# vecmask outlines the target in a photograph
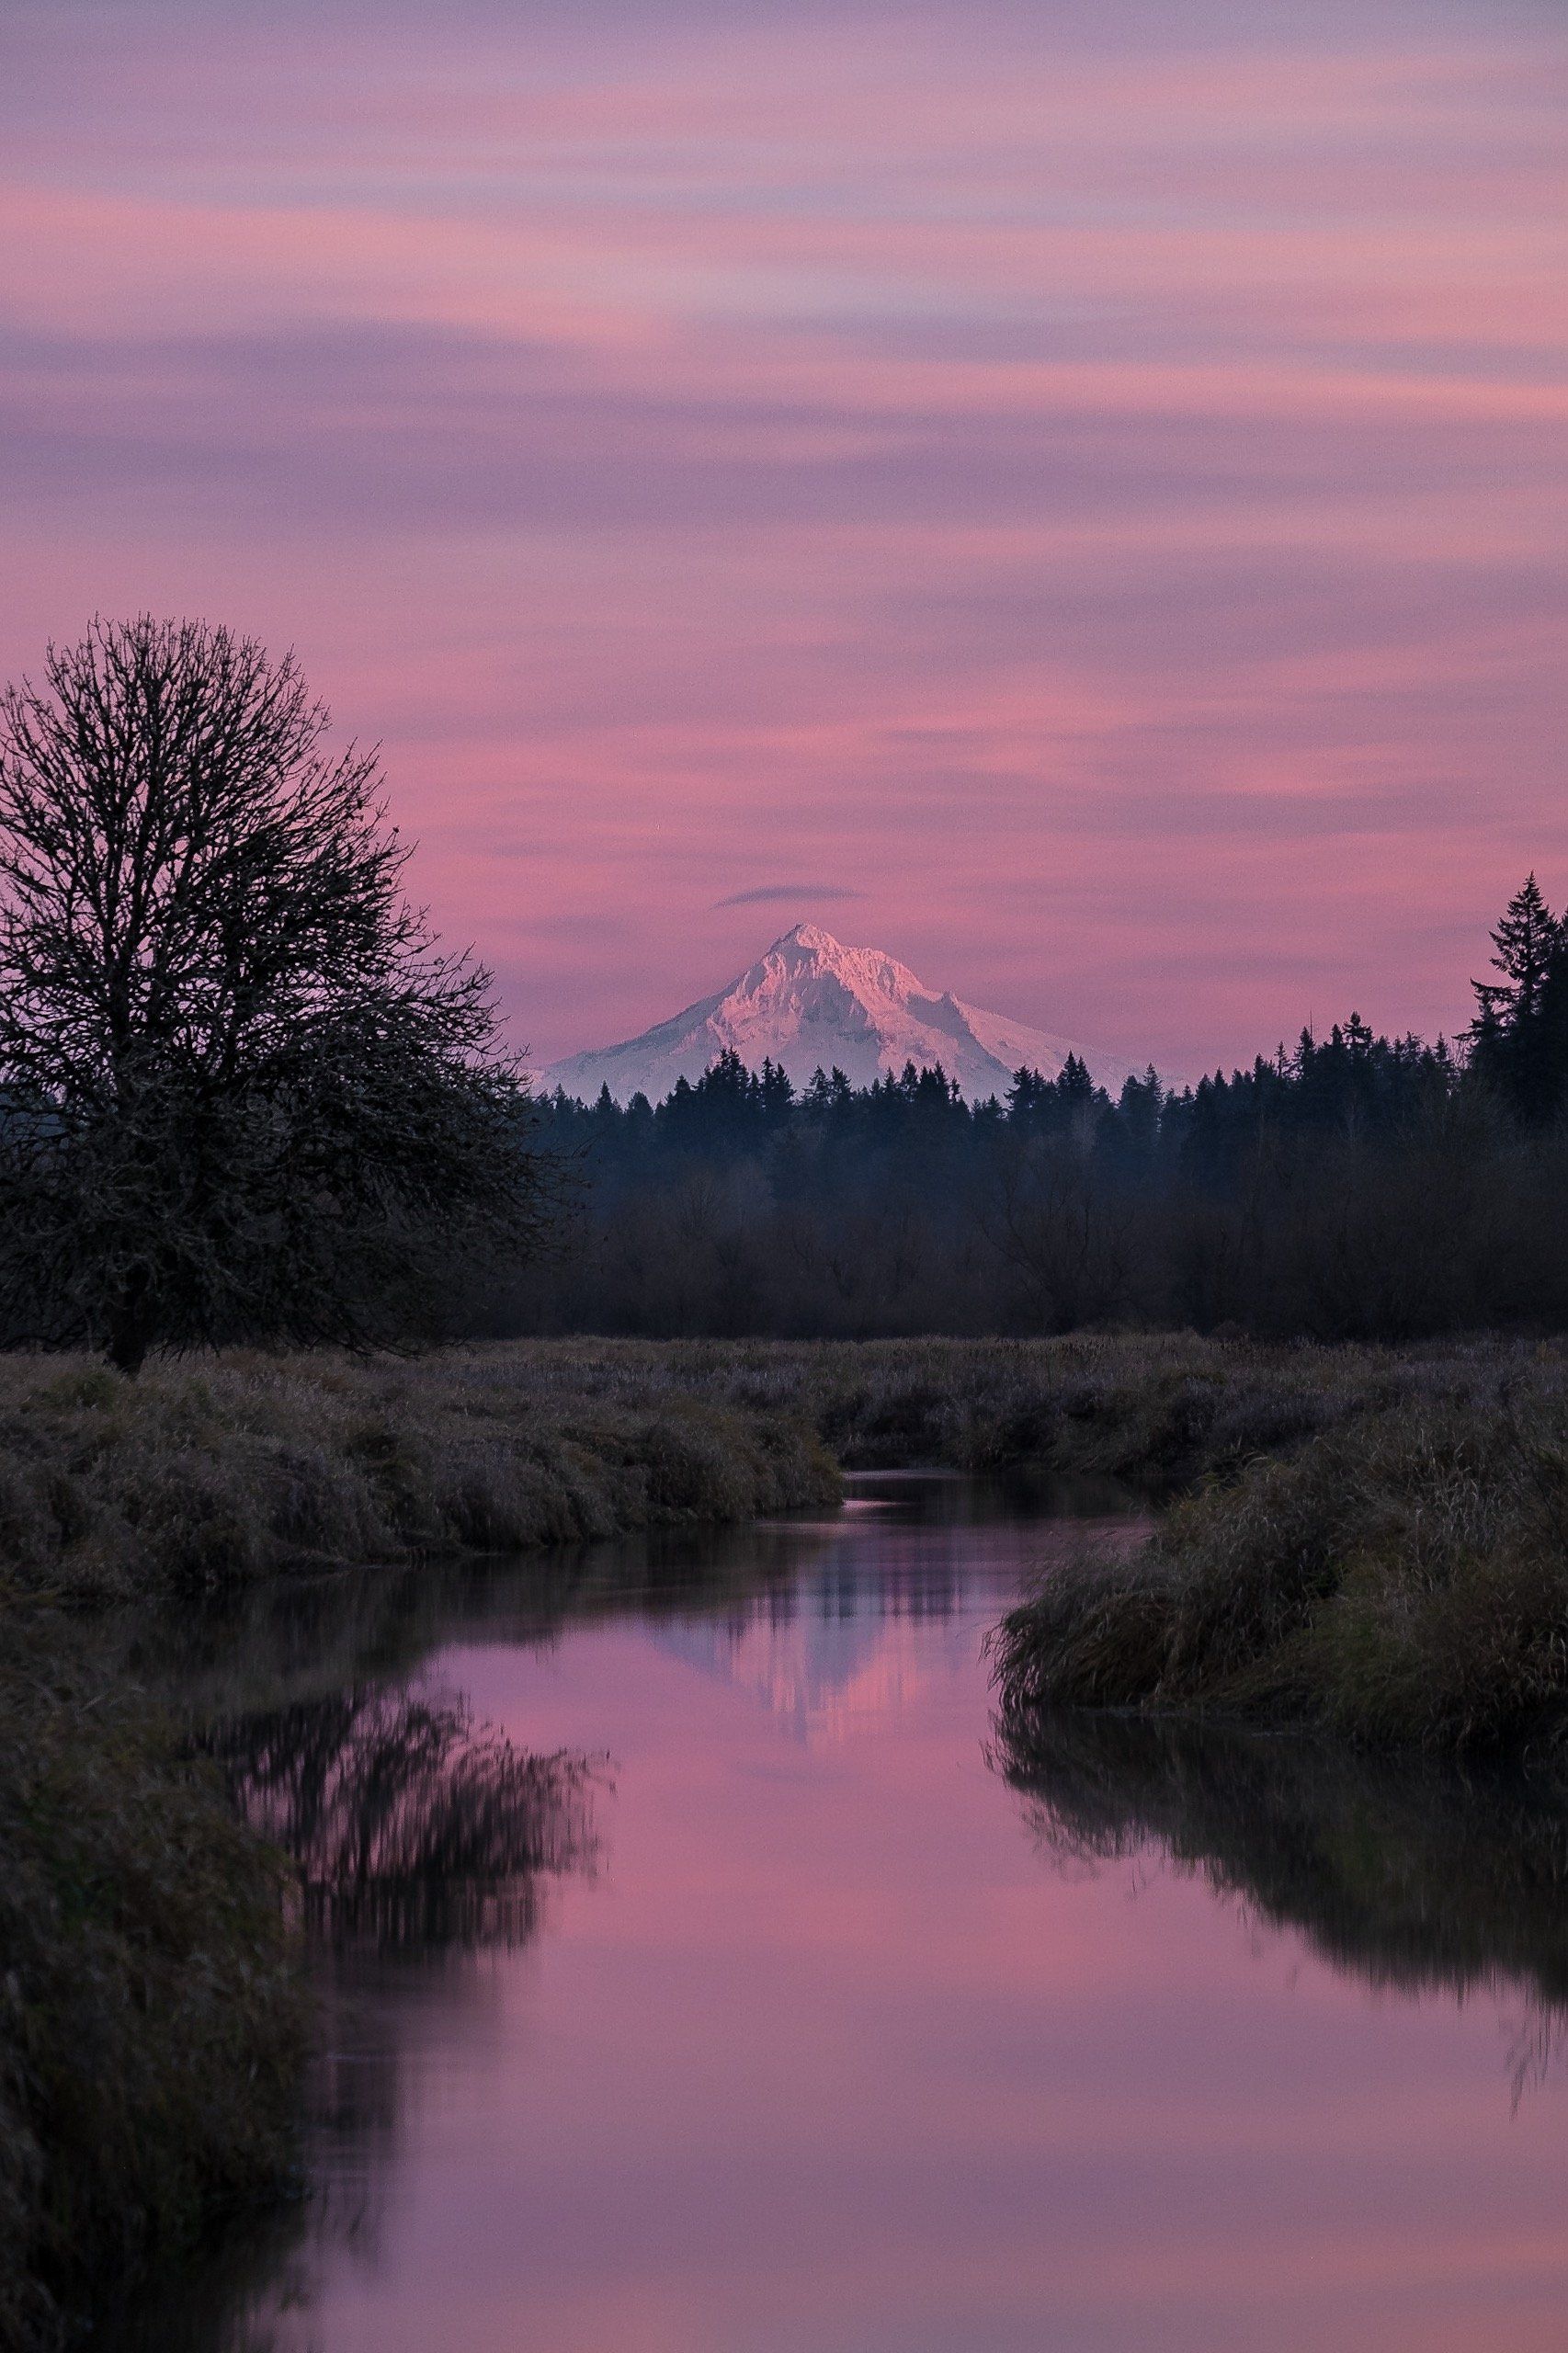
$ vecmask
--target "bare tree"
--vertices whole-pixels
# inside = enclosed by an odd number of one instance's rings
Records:
[[[133,1372],[149,1348],[255,1337],[358,1344],[396,1335],[445,1251],[483,1239],[526,1245],[541,1228],[548,1206],[517,1062],[501,1046],[489,972],[465,956],[444,954],[401,890],[408,851],[386,819],[377,752],[327,748],[328,712],[310,697],[291,654],[277,662],[225,629],[143,620],[94,626],[76,646],[49,649],[42,689],[25,680],[0,695],[0,1307],[12,1337],[87,1341]]]

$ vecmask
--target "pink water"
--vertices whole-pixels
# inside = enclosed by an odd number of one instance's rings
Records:
[[[459,1694],[522,1748],[603,1756],[590,1800],[597,1851],[544,1876],[532,1927],[439,1959],[403,1950],[345,1960],[332,2064],[339,2111],[313,2143],[320,2194],[299,2236],[234,2294],[222,2341],[301,2353],[964,2353],[1269,2350],[1273,2353],[1527,2353],[1568,2343],[1568,2085],[1549,2067],[1514,2101],[1510,2063],[1529,2023],[1518,1986],[1401,1995],[1330,1967],[1298,1930],[1267,1928],[1154,1848],[1092,1867],[1054,1855],[988,1755],[992,1703],[982,1638],[1030,1570],[1081,1533],[1074,1523],[989,1516],[957,1491],[884,1484],[829,1525],[734,1540],[736,1573],[718,1599],[628,1597],[541,1633],[515,1608],[460,1610],[412,1668],[419,1690]]]

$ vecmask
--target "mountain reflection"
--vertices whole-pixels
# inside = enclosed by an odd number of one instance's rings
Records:
[[[994,1760],[1023,1796],[1030,1827],[1048,1853],[1069,1861],[1128,1857],[1152,1846],[1270,1926],[1301,1931],[1330,1961],[1380,1988],[1522,1995],[1528,2014],[1514,2056],[1515,2095],[1546,2064],[1568,2018],[1568,1794],[1559,1781],[1507,1770],[1465,1771],[1431,1762],[1371,1758],[1324,1746],[1067,1711],[1028,1726],[1001,1725]]]
[[[971,1655],[975,1642],[960,1583],[949,1561],[880,1559],[874,1548],[853,1563],[801,1573],[794,1585],[774,1587],[723,1613],[668,1621],[656,1630],[659,1646],[699,1673],[747,1693],[786,1725],[798,1742],[895,1712],[919,1686],[951,1663],[949,1654]],[[932,1639],[932,1630],[950,1629],[951,1643]]]

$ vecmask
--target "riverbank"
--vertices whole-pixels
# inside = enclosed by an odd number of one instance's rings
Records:
[[[812,1343],[532,1341],[449,1348],[410,1360],[238,1352],[153,1367],[132,1383],[84,1358],[0,1358],[0,1563],[27,1588],[88,1599],[227,1585],[315,1566],[580,1542],[679,1522],[725,1521],[822,1505],[837,1495],[836,1468],[945,1466],[981,1473],[1017,1465],[1110,1477],[1167,1494],[1209,1474],[1233,1480],[1256,1457],[1284,1455],[1402,1409],[1484,1418],[1510,1393],[1562,1379],[1562,1356],[1521,1344],[1447,1345],[1407,1351],[1268,1347],[1182,1336],[1095,1336],[1044,1341]]]
[[[1560,1358],[1499,1358],[1467,1394],[1415,1384],[1404,1397],[1313,1437],[1281,1460],[1258,1460],[1176,1503],[1149,1544],[1122,1561],[1080,1561],[1006,1619],[994,1648],[1004,1720],[1022,1740],[1050,1710],[1084,1707],[1218,1719],[1333,1735],[1366,1745],[1470,1755],[1510,1753],[1568,1760],[1568,1394]]]
[[[289,1893],[280,1861],[232,1816],[217,1772],[185,1756],[176,1727],[142,1695],[108,1680],[75,1626],[11,1597],[0,1601],[0,2348],[17,2353],[74,2343],[114,2283],[195,2245],[220,2214],[287,2185],[308,2019],[287,1916]]]
[[[621,1381],[615,1394],[545,1378],[517,1351],[451,1350],[415,1359],[230,1354],[197,1364],[152,1367],[134,1383],[82,1358],[0,1361],[0,1561],[24,1588],[82,1602],[241,1584],[273,1574],[430,1554],[514,1551],[596,1540],[678,1522],[729,1522],[836,1501],[837,1470],[805,1417],[652,1380]]]
[[[509,1381],[506,1366],[454,1354],[414,1362],[232,1356],[193,1366],[156,1366],[133,1383],[85,1360],[10,1358],[0,1364],[0,2353],[37,2353],[73,2343],[127,2279],[194,2245],[226,2211],[277,2195],[288,2177],[310,2016],[299,1968],[298,1892],[281,1857],[234,1820],[217,1771],[189,1756],[183,1728],[146,1695],[126,1685],[94,1633],[106,1606],[261,1586],[276,1573],[576,1543],[683,1523],[732,1522],[836,1501],[839,1475],[806,1422],[676,1390],[587,1398],[553,1381],[545,1398]]]

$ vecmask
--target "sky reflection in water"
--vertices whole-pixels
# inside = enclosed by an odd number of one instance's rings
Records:
[[[388,1799],[377,1738],[410,1702],[399,1677],[356,1711],[317,1688],[312,1739],[339,1804],[287,1762],[278,1725],[226,1735],[237,1770],[265,1756],[270,1819],[330,1876],[331,1821],[349,1878],[388,1869],[402,1894],[325,1905],[323,1963],[337,2010],[314,2147],[326,2192],[244,2287],[232,2262],[203,2343],[342,2353],[536,2347],[553,2353],[1093,2353],[1099,2347],[1555,2348],[1568,2325],[1564,2082],[1536,2066],[1568,1985],[1557,1819],[1516,1791],[1324,1774],[1285,1756],[1087,1733],[1024,1757],[995,1750],[981,1638],[1028,1570],[1082,1527],[980,1516],[967,1490],[892,1485],[837,1528],[710,1540],[690,1556],[500,1575],[455,1594],[411,1642],[428,1777]],[[470,1900],[431,1895],[430,1855],[455,1857]],[[373,1790],[381,1845],[354,1834],[345,1792]],[[359,1726],[335,1768],[329,1718]]]

